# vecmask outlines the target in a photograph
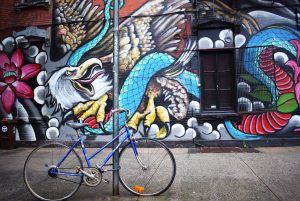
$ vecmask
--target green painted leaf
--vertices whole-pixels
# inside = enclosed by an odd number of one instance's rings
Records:
[[[266,102],[271,102],[272,100],[272,95],[265,86],[261,85],[259,86],[253,90],[250,94],[251,96],[259,100]]]
[[[260,85],[256,87],[254,91],[269,91],[267,87],[263,85]]]
[[[244,79],[243,80],[253,84],[262,84],[260,82],[250,75],[248,74],[244,74],[240,75],[240,78]]]
[[[284,113],[290,113],[294,111],[298,108],[298,104],[296,100],[295,95],[294,93],[285,93],[280,96],[277,102],[277,108],[279,112]]]

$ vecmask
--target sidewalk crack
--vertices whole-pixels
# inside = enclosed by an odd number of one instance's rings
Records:
[[[256,173],[243,159],[236,154],[234,155],[241,160],[251,171],[260,181],[262,183],[263,183],[266,188],[280,201],[283,201],[278,197],[280,196],[277,196],[275,192],[265,183],[261,177],[257,174]]]

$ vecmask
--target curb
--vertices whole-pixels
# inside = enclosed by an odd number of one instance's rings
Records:
[[[205,147],[236,147],[245,148],[266,147],[277,147],[296,146],[300,146],[300,138],[275,138],[255,140],[215,140],[211,141],[201,140],[196,138],[188,141],[170,141],[162,140],[166,145],[171,148],[182,148]],[[16,147],[35,147],[46,142],[43,140],[39,141],[16,141]],[[96,148],[104,145],[106,142],[95,141],[85,140],[85,147]],[[49,140],[49,142],[59,142],[67,145],[71,145],[76,141],[67,141]],[[107,146],[110,147],[112,146]]]

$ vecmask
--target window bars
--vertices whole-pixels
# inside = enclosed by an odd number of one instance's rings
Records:
[[[236,49],[236,79],[237,95],[238,113],[256,113],[268,111],[272,111],[276,110],[276,106],[278,95],[278,90],[276,86],[276,78],[275,74],[276,66],[274,59],[274,46],[258,46],[256,47],[248,47]]]

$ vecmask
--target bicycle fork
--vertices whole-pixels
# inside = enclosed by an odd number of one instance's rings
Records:
[[[142,167],[144,170],[147,170],[147,166],[146,166],[138,155],[135,156],[138,162]]]
[[[141,166],[142,166],[143,170],[147,170],[148,167],[147,167],[140,157],[139,158],[138,152],[135,145],[135,140],[136,139],[132,138],[130,140],[134,153],[136,159]]]

